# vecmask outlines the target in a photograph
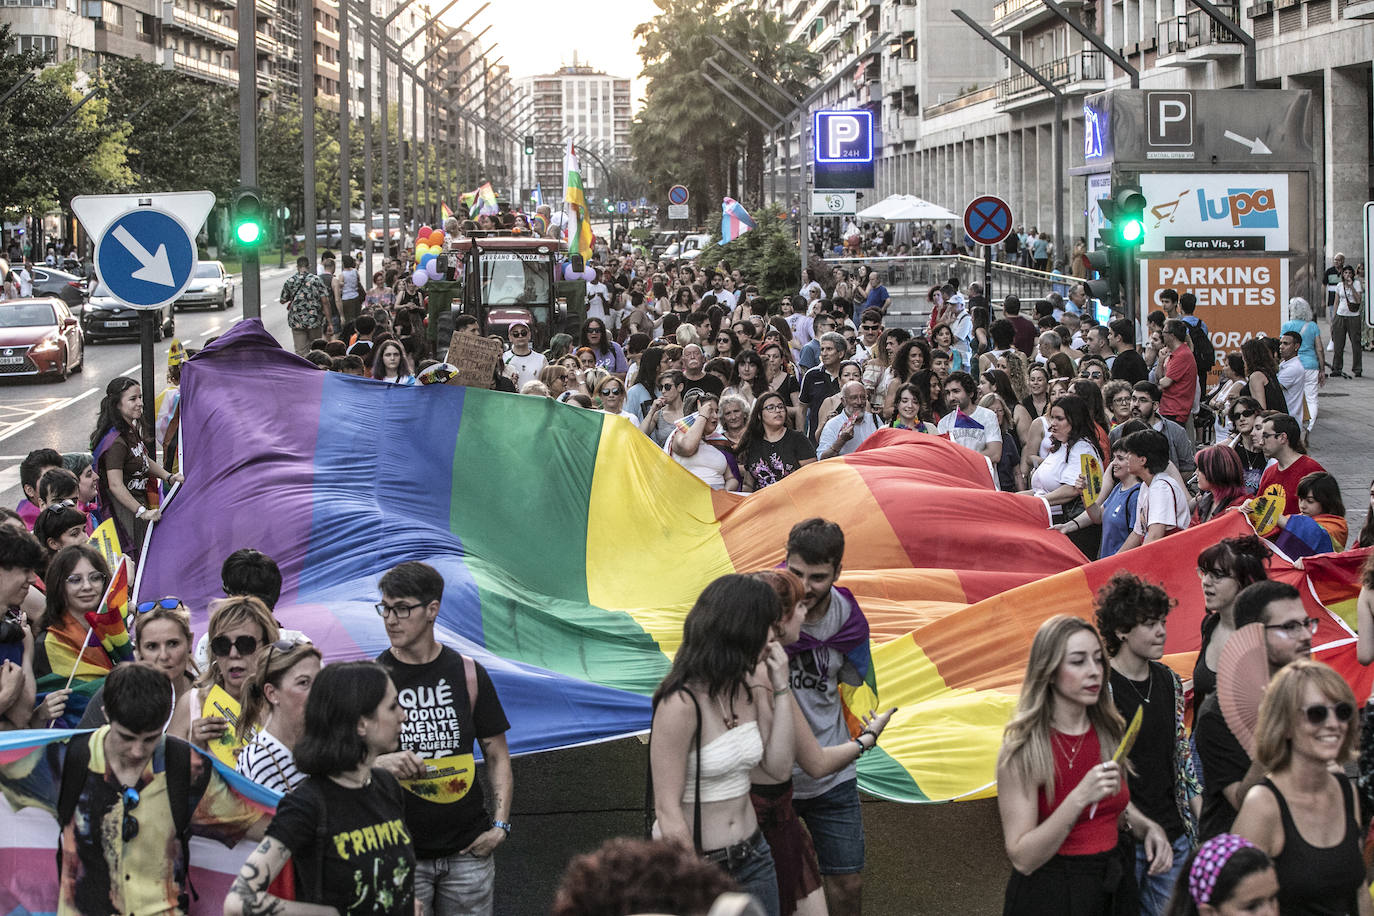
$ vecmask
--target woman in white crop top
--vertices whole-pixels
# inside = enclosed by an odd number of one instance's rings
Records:
[[[684,622],[683,638],[670,671],[655,694],[650,756],[656,817],[654,835],[700,851],[706,859],[717,862],[749,892],[757,897],[771,916],[779,914],[776,876],[769,846],[762,836],[750,799],[751,778],[780,781],[790,777],[794,737],[792,715],[772,716],[775,698],[783,698],[789,689],[787,657],[772,633],[780,609],[777,595],[769,585],[745,575],[726,575],[707,585]]]

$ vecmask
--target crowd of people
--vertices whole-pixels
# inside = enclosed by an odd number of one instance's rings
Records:
[[[0,520],[0,584],[13,651],[0,668],[0,718],[10,728],[96,728],[60,747],[60,912],[165,912],[186,907],[189,834],[260,841],[228,893],[224,912],[414,913],[494,912],[495,852],[510,834],[514,783],[501,698],[485,668],[435,637],[445,582],[431,566],[404,561],[380,578],[376,610],[390,647],[374,661],[338,661],[275,618],[282,576],[272,558],[244,549],[226,558],[205,634],[192,632],[190,609],[175,595],[140,602],[129,617],[135,659],[115,658],[88,633],[114,570],[88,537],[108,518],[132,555],[176,484],[176,388],[183,351],[171,362],[153,443],[142,436],[143,390],[130,378],[108,384],[86,455],[35,450],[19,468],[26,500]],[[1374,517],[1351,539],[1339,484],[1305,451],[1326,366],[1319,332],[1300,299],[1282,340],[1253,339],[1215,375],[1192,297],[1166,295],[1139,341],[1133,321],[1093,322],[1082,285],[1033,304],[1029,316],[1011,295],[995,308],[978,285],[943,284],[929,290],[930,322],[914,332],[888,324],[891,299],[879,270],[808,271],[796,293],[771,304],[731,265],[673,268],[631,256],[595,264],[578,340],[562,334],[537,351],[531,326],[513,322],[492,386],[620,417],[712,488],[765,489],[812,463],[851,454],[883,427],[943,437],[984,456],[996,486],[1044,498],[1055,526],[1092,558],[1134,549],[1276,492],[1281,511],[1270,540],[1290,558],[1374,544]],[[1374,802],[1374,752],[1357,785],[1339,771],[1356,760],[1355,697],[1337,674],[1308,658],[1315,625],[1293,587],[1266,578],[1267,544],[1256,536],[1223,540],[1195,558],[1207,609],[1189,706],[1183,681],[1161,662],[1172,599],[1157,584],[1120,572],[1097,595],[1095,620],[1056,616],[1037,633],[998,764],[999,803],[1012,875],[1006,890],[1006,914],[1371,913],[1360,848]],[[706,586],[687,617],[671,670],[655,694],[649,754],[651,841],[616,841],[571,865],[553,910],[560,914],[612,912],[607,893],[668,909],[744,890],[737,913],[860,913],[865,855],[855,761],[876,745],[894,710],[867,710],[856,735],[847,728],[839,686],[862,683],[868,624],[854,596],[841,586],[844,532],[821,518],[791,528],[782,568],[720,578]],[[297,351],[323,369],[410,385],[425,368],[423,292],[389,264],[366,287],[348,254],[338,272],[302,261],[281,292]],[[187,744],[285,796],[273,817],[262,816]],[[1361,661],[1374,661],[1374,569],[1360,600]],[[1262,676],[1229,663],[1224,647],[1251,641],[1266,661]],[[1238,733],[1220,698],[1258,709],[1254,734]],[[40,692],[76,656],[104,670]],[[480,333],[477,319],[458,314],[453,333]],[[656,879],[606,882],[654,864]],[[486,782],[475,779],[475,748],[486,762]]]

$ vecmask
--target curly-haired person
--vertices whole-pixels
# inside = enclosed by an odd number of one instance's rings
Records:
[[[1184,860],[1190,851],[1201,809],[1201,792],[1184,725],[1185,696],[1179,676],[1158,661],[1164,655],[1167,615],[1175,603],[1163,588],[1123,571],[1117,573],[1098,591],[1095,600],[1095,621],[1111,659],[1110,682],[1113,700],[1127,723],[1139,712],[1141,719],[1139,734],[1128,756],[1131,772],[1127,779],[1133,801],[1140,811],[1162,827],[1174,849],[1173,867],[1160,875],[1149,875],[1144,851],[1138,848],[1136,865],[1142,915],[1163,913]]]
[[[572,858],[556,893],[551,912],[552,916],[622,916],[639,913],[672,913],[687,916],[704,916],[722,893],[739,892],[739,885],[722,869],[679,844],[657,840],[617,838],[606,841],[597,851]]]

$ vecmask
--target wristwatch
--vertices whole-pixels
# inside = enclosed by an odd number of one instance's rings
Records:
[[[507,821],[493,820],[492,825],[494,827],[502,829],[508,838],[510,836],[512,829],[511,823]]]

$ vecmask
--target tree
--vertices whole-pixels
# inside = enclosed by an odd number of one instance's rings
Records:
[[[797,97],[818,71],[817,58],[804,46],[786,41],[787,30],[774,16],[755,9],[722,13],[723,0],[655,0],[663,12],[635,29],[648,83],[645,106],[630,130],[638,170],[650,184],[664,189],[679,182],[693,188],[692,204],[695,221],[704,221],[728,192],[751,207],[761,206],[764,141],[763,129],[700,76],[706,58],[713,58],[740,81],[757,85],[760,96],[776,95],[761,85],[758,77],[722,51],[710,38],[719,37],[755,61],[765,76],[794,90]],[[735,163],[745,163],[743,189],[736,187]]]
[[[107,82],[113,123],[128,127],[127,153],[128,165],[134,176],[132,190],[158,191],[200,189],[211,190],[219,200],[227,200],[237,185],[239,164],[236,93],[169,71],[138,58],[110,58],[103,66],[102,75]]]
[[[719,222],[711,234],[711,241],[701,252],[696,263],[704,268],[714,269],[719,260],[727,260],[732,268],[738,268],[758,286],[760,297],[770,310],[775,308],[783,296],[795,293],[800,283],[800,253],[788,223],[782,219],[782,210],[770,206],[751,213],[756,222],[756,227],[728,244],[721,245]]]

